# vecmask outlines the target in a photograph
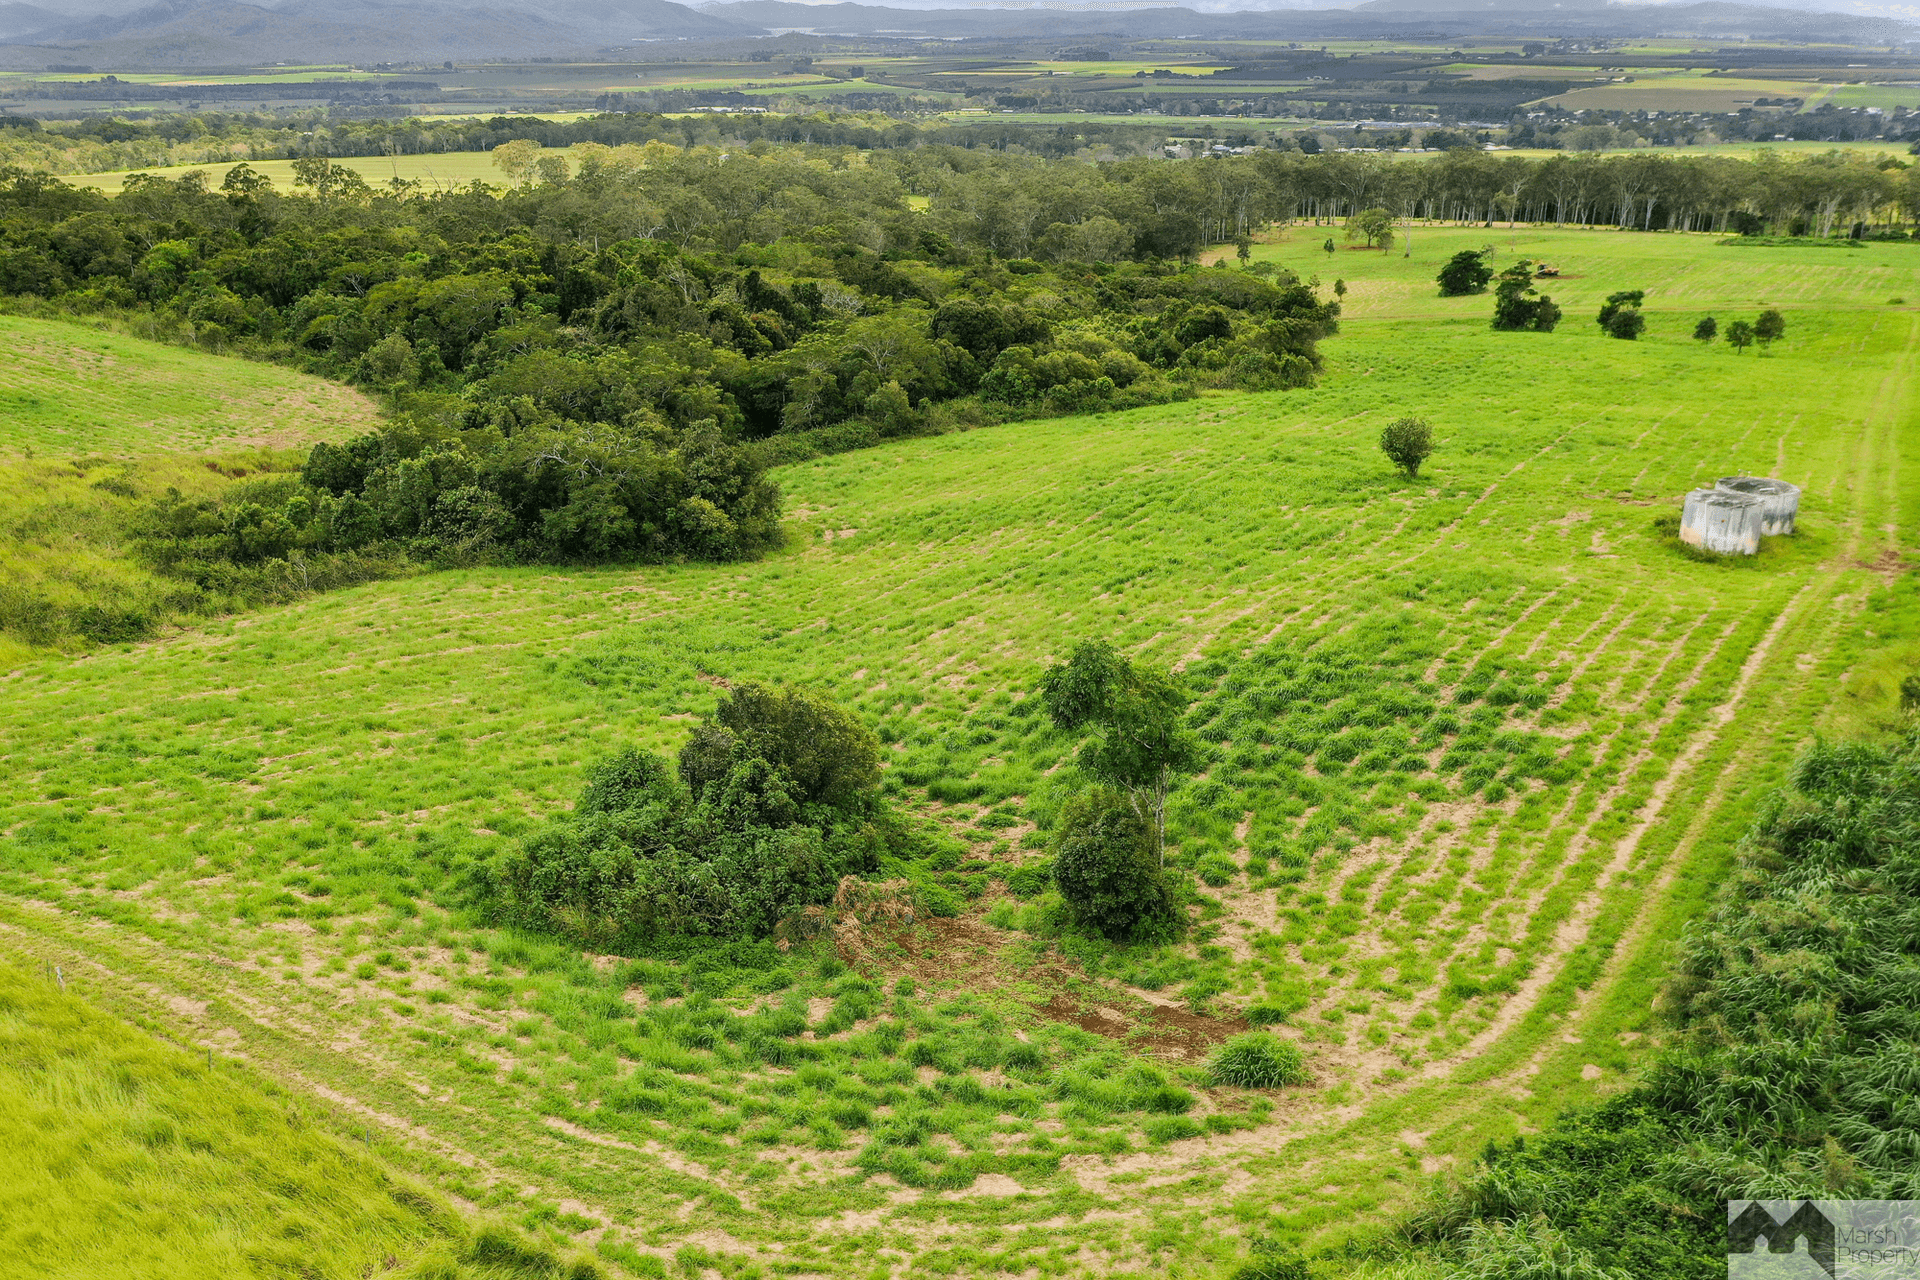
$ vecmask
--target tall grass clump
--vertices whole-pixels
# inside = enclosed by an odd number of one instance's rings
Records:
[[[1251,1032],[1233,1038],[1220,1047],[1207,1062],[1207,1070],[1212,1083],[1252,1089],[1268,1089],[1308,1083],[1309,1077],[1300,1050],[1291,1043],[1266,1032]]]

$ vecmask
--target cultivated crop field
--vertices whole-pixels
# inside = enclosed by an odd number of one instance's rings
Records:
[[[1415,227],[1411,255],[1320,248],[1330,228],[1298,227],[1254,253],[1349,288],[1323,385],[912,440],[784,468],[791,543],[760,564],[451,571],[321,596],[147,644],[20,663],[0,680],[0,933],[8,950],[57,961],[91,998],[253,1066],[458,1198],[598,1252],[610,1270],[636,1275],[1213,1274],[1258,1230],[1324,1245],[1377,1230],[1480,1148],[1620,1084],[1647,1046],[1667,945],[1715,884],[1755,799],[1813,734],[1880,692],[1870,631],[1917,514],[1904,473],[1918,312],[1920,248],[1741,248],[1675,235]],[[585,765],[627,744],[672,751],[729,682],[804,681],[856,708],[891,748],[887,787],[970,849],[941,874],[959,910],[867,939],[852,963],[808,947],[612,957],[481,925],[468,908],[476,866],[573,800]],[[1209,763],[1171,801],[1170,861],[1203,884],[1208,901],[1182,945],[1114,950],[1052,933],[1040,863],[1073,751],[1030,696],[1044,664],[1090,637],[1183,672]],[[1655,524],[1688,488],[1743,470],[1803,485],[1801,531],[1739,566],[1691,560]],[[1551,260],[1566,318],[1555,334],[1492,333],[1489,297],[1437,298],[1430,278],[1450,253],[1493,241],[1498,257]],[[1302,1047],[1314,1082],[1268,1093],[1211,1085],[1205,1053],[1253,1020]],[[1749,318],[1764,305],[1786,312],[1788,337],[1765,356],[1690,341],[1697,317]],[[1439,447],[1417,481],[1394,474],[1374,445],[1384,420],[1411,411],[1434,421]],[[1590,317],[1608,292],[1647,289],[1648,335],[1633,344],[1603,337]],[[30,424],[15,447],[72,448]]]

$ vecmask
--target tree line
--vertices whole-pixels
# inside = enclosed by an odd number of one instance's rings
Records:
[[[135,176],[117,198],[15,170],[0,182],[0,288],[72,311],[121,314],[139,332],[270,358],[359,385],[387,399],[392,414],[375,436],[314,449],[299,477],[243,483],[219,501],[160,500],[137,529],[139,548],[158,569],[229,597],[342,579],[385,565],[485,558],[553,562],[752,557],[778,539],[779,496],[765,469],[779,459],[1004,418],[1165,402],[1204,386],[1287,387],[1312,383],[1339,307],[1290,273],[1198,270],[1177,260],[1188,241],[1148,167],[1103,191],[1105,215],[1073,224],[1065,207],[998,209],[943,192],[933,216],[915,210],[901,172],[825,148],[761,148],[730,156],[708,150],[577,148],[565,159],[529,142],[497,151],[508,189],[378,190],[322,157],[297,161],[300,192],[285,196],[243,164],[220,182]],[[956,151],[949,174],[985,158]]]

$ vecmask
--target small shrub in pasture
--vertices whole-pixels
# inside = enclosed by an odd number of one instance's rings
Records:
[[[1735,348],[1736,352],[1743,352],[1754,344],[1756,337],[1755,328],[1752,323],[1744,320],[1736,320],[1726,328],[1726,340],[1729,345]]]
[[[1636,340],[1645,329],[1646,322],[1643,312],[1637,307],[1621,307],[1605,323],[1605,331],[1611,337],[1622,340]]]
[[[1431,455],[1433,448],[1431,425],[1419,417],[1407,416],[1393,420],[1384,427],[1380,439],[1380,448],[1387,457],[1410,478],[1417,478],[1421,464]]]
[[[1771,343],[1784,337],[1786,326],[1784,317],[1778,309],[1769,309],[1762,312],[1755,321],[1753,327],[1754,338],[1764,349],[1770,347]]]
[[[1268,1032],[1250,1032],[1230,1039],[1216,1051],[1207,1063],[1208,1074],[1214,1084],[1254,1089],[1269,1089],[1306,1083],[1309,1079],[1301,1053],[1295,1045]]]
[[[1718,336],[1718,325],[1713,316],[1706,316],[1697,323],[1692,333],[1692,337],[1704,345],[1709,345],[1715,341]]]

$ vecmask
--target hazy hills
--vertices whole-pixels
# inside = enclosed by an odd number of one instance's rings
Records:
[[[295,0],[262,4],[231,0],[164,0],[122,12],[62,13],[27,3],[0,3],[0,63],[18,67],[75,64],[104,68],[223,66],[316,61],[357,63],[587,56],[650,41],[738,39],[783,31],[929,39],[1248,38],[1303,40],[1326,36],[1485,35],[1741,38],[1858,44],[1893,44],[1920,36],[1920,28],[1883,16],[1825,13],[1710,0],[1701,3],[1629,6],[1596,0],[1367,0],[1351,8],[1203,11],[1170,5],[1116,9],[973,7],[917,8],[849,3],[804,4],[786,0],[737,0],[692,7],[667,0],[545,0],[518,6],[490,0]]]
[[[535,6],[464,5],[436,0],[293,0],[271,7],[229,0],[165,0],[133,11],[62,20],[30,5],[0,6],[0,34],[13,45],[11,61],[73,62],[103,67],[237,65],[277,62],[438,60],[583,54],[608,46],[646,40],[709,39],[762,34],[736,18],[705,13],[667,0],[561,0]],[[26,59],[27,45],[44,55]]]
[[[1883,44],[1916,37],[1920,29],[1891,19],[1721,2],[1633,6],[1590,0],[1371,0],[1352,8],[1246,10],[1222,14],[1172,6],[1101,10],[945,8],[916,9],[847,3],[807,4],[784,0],[735,0],[705,5],[701,11],[762,27],[858,35],[922,35],[935,38],[982,36],[1037,38],[1105,35],[1123,38],[1265,38],[1295,40],[1325,35],[1433,33],[1451,35],[1517,33],[1563,35],[1748,37]]]

